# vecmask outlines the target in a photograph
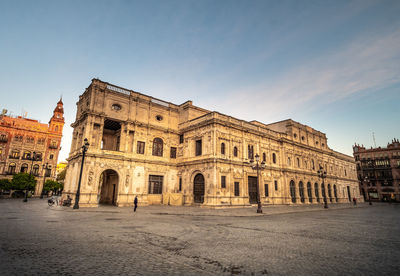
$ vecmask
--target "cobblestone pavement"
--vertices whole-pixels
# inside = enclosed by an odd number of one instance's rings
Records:
[[[98,208],[73,210],[65,207],[48,207],[45,199],[30,199],[27,204],[18,199],[0,199],[0,275],[283,275],[388,275],[398,274],[400,269],[400,205],[391,204],[358,205],[354,207],[349,204],[332,205],[326,210],[321,206],[264,206],[262,215],[256,213],[256,207],[214,210],[196,207],[151,206],[139,207],[135,214],[131,208],[120,208],[109,206],[102,206]]]

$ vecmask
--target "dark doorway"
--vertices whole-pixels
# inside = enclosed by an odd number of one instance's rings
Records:
[[[351,187],[347,186],[348,198],[350,202],[352,201],[351,197],[350,188]]]
[[[116,171],[110,169],[103,172],[100,178],[100,188],[101,186],[99,193],[100,196],[99,201],[100,204],[105,204],[116,205],[118,192],[118,175]]]
[[[296,193],[295,184],[293,180],[290,183],[290,194],[292,202],[292,203],[296,203]]]
[[[257,177],[249,176],[248,177],[248,185],[249,203],[252,204],[256,204],[257,202]]]
[[[205,185],[204,176],[201,174],[197,174],[194,179],[194,191],[193,189],[194,195],[194,202],[197,203],[203,203],[204,201],[205,189]]]
[[[301,202],[303,203],[305,202],[304,191],[304,186],[303,182],[300,181],[299,184],[299,193]]]

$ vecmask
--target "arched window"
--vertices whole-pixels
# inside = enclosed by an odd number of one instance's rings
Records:
[[[163,156],[163,140],[160,138],[155,138],[153,141],[153,148],[152,153],[153,151],[153,156]]]
[[[266,162],[266,153],[263,153],[263,161]]]
[[[331,186],[332,185],[328,184],[328,195],[331,203],[332,202],[333,202],[332,194],[331,190]]]
[[[310,204],[311,202],[312,204],[312,191],[311,184],[309,181],[307,184],[307,192]]]
[[[300,181],[299,184],[299,193],[302,204],[303,203],[305,202],[304,193],[304,186],[302,181]]]
[[[274,153],[272,153],[272,160],[275,165],[276,163],[276,154]]]
[[[225,143],[221,143],[221,154],[224,155],[225,155]]]
[[[238,155],[238,150],[236,146],[235,146],[233,150],[234,157],[237,157]]]
[[[315,183],[314,187],[315,195],[317,202],[320,202],[319,193],[319,188],[318,183]]]
[[[8,170],[8,174],[15,174],[16,168],[16,163],[10,163],[9,166]]]
[[[22,159],[29,160],[31,157],[31,152],[29,151],[25,151],[23,154]]]
[[[333,185],[334,195],[336,202],[338,202],[337,189],[335,184]],[[365,197],[365,194],[364,195]]]
[[[33,175],[37,176],[39,172],[39,164],[38,166],[37,164],[33,166],[33,170],[32,171]]]
[[[291,199],[293,203],[296,203],[296,193],[295,184],[293,180],[291,180],[290,185],[290,191]]]
[[[20,172],[23,173],[27,173],[28,171],[28,165],[25,163],[21,165],[21,167]]]

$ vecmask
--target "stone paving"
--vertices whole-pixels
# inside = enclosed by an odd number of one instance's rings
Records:
[[[109,206],[75,210],[65,207],[49,207],[45,199],[30,199],[27,204],[18,199],[2,199],[0,203],[0,275],[284,275],[389,275],[400,274],[400,204],[359,204],[355,207],[349,204],[331,204],[328,209],[323,209],[322,205],[302,206],[263,206],[263,214],[256,214],[256,208],[209,209],[196,207],[155,206],[139,207],[135,214],[131,208],[120,208]]]

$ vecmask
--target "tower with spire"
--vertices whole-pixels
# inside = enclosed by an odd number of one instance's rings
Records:
[[[61,97],[56,106],[53,112],[53,116],[51,118],[49,122],[49,131],[53,133],[62,134],[63,127],[65,122],[64,119],[64,111],[63,106],[62,97]]]

